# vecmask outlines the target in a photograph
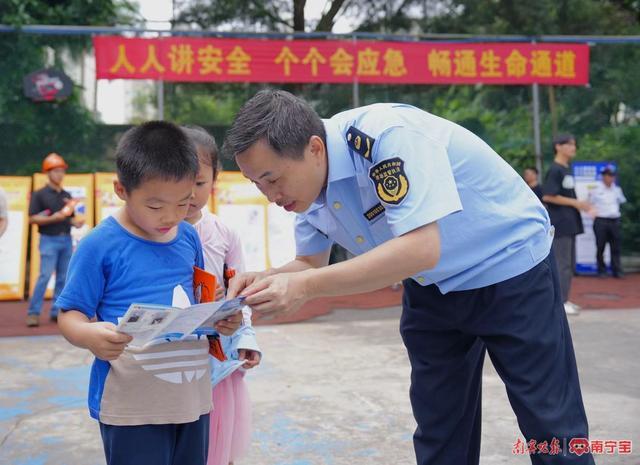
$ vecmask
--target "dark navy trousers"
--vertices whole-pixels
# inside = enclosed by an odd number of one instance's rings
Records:
[[[572,341],[561,295],[555,262],[551,253],[545,260],[527,272],[497,284],[478,289],[441,294],[435,285],[423,287],[411,280],[404,280],[403,311],[400,328],[412,367],[410,397],[414,415],[418,425],[413,439],[418,465],[475,465],[479,463],[481,428],[481,391],[483,362],[486,352],[506,386],[508,397],[526,441],[535,440],[538,444],[558,439],[563,450],[560,454],[535,454],[530,456],[533,464],[594,464],[591,454],[570,453],[568,445],[571,438],[588,438],[588,426],[582,399]],[[505,437],[503,446],[511,451],[518,438]]]
[[[205,414],[194,422],[182,424],[145,425],[127,426],[116,426],[100,423],[100,429],[103,441],[107,465],[138,465],[142,464],[157,465],[206,465],[208,453],[209,431],[209,414]]]

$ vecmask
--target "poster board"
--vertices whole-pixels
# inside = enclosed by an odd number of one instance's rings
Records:
[[[124,205],[124,201],[117,196],[114,191],[113,182],[117,177],[116,173],[99,172],[94,174],[95,190],[95,219],[97,224],[112,214]]]
[[[32,182],[31,177],[7,176],[0,176],[0,186],[3,190],[7,198],[8,218],[7,230],[0,238],[0,282],[0,300],[21,300],[24,296],[28,234],[28,206]]]
[[[597,274],[596,245],[595,235],[593,229],[594,218],[585,212],[581,211],[581,215],[584,229],[584,233],[576,236],[576,272],[582,274]],[[613,163],[607,162],[581,161],[572,163],[572,167],[575,184],[576,197],[580,200],[588,201],[590,191],[595,189],[602,177],[600,173],[606,166],[617,166]],[[610,263],[610,254],[609,245],[607,244],[604,254],[605,263]]]
[[[224,223],[238,232],[242,241],[247,271],[261,271],[267,268],[280,266],[295,258],[295,241],[293,237],[293,227],[295,214],[286,211],[269,202],[253,183],[244,177],[240,172],[227,171],[219,174],[211,204],[212,209],[221,219]]]
[[[71,227],[71,234],[73,241],[74,250],[78,243],[94,226],[94,178],[93,174],[66,174],[63,181],[63,188],[70,193],[72,197],[78,201],[75,210],[76,214],[76,218],[85,220],[85,224],[80,228]],[[36,225],[32,225],[31,230],[32,235],[31,244],[31,258],[29,295],[32,295],[39,273],[40,267],[39,244],[40,235]],[[45,186],[47,182],[47,178],[46,174],[40,173],[33,174],[33,191],[37,190]],[[46,298],[51,298],[55,281],[55,272],[49,281],[45,295]]]

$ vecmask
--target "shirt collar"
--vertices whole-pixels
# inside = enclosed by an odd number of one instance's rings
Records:
[[[326,119],[322,121],[325,125],[327,146],[328,174],[327,184],[331,184],[333,182],[356,176],[355,168],[353,162],[352,157],[346,144],[345,134],[341,130],[338,122],[331,119]]]
[[[304,213],[307,214],[326,206],[327,191],[332,183],[355,176],[355,170],[350,153],[346,144],[345,136],[342,132],[338,123],[331,119],[323,119],[326,132],[327,158],[328,168],[327,183],[327,187],[323,188],[320,194]]]

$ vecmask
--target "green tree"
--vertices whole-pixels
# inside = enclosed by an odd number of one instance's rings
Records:
[[[42,68],[48,63],[48,51],[53,53],[53,66],[64,70],[65,64],[61,57],[64,50],[77,57],[90,46],[90,38],[86,36],[41,36],[15,32],[0,34],[0,77],[0,141],[3,160],[0,170],[4,174],[29,174],[39,170],[41,160],[48,152],[59,151],[70,163],[71,171],[90,171],[104,167],[102,159],[104,147],[96,143],[97,124],[93,115],[82,103],[80,88],[75,88],[71,97],[63,102],[34,103],[22,94],[22,80],[26,74]],[[109,26],[134,21],[135,8],[127,2],[104,0],[82,1],[0,0],[0,23],[18,26],[34,24],[56,24],[71,25],[76,24]]]

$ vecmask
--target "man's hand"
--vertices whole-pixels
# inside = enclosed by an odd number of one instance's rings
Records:
[[[239,360],[245,360],[245,363],[241,366],[246,369],[250,369],[260,364],[261,358],[261,353],[257,351],[249,349],[238,349],[238,354]]]
[[[291,313],[299,309],[310,297],[307,281],[307,271],[302,272],[286,273],[282,273],[270,276],[257,280],[243,290],[242,294],[247,296],[245,304],[250,306],[252,310],[265,315],[271,315]]]
[[[230,280],[228,289],[227,290],[227,300],[230,300],[234,298],[244,291],[244,289],[252,284],[256,281],[266,276],[268,274],[265,272],[247,272],[238,274]]]
[[[223,335],[228,336],[232,336],[240,326],[243,320],[243,316],[241,311],[238,312],[226,318],[215,323],[214,327],[217,332]]]
[[[107,322],[92,322],[87,324],[86,346],[99,359],[107,361],[117,359],[121,354],[128,343],[132,340],[132,336],[116,331],[116,327],[113,323]]]

